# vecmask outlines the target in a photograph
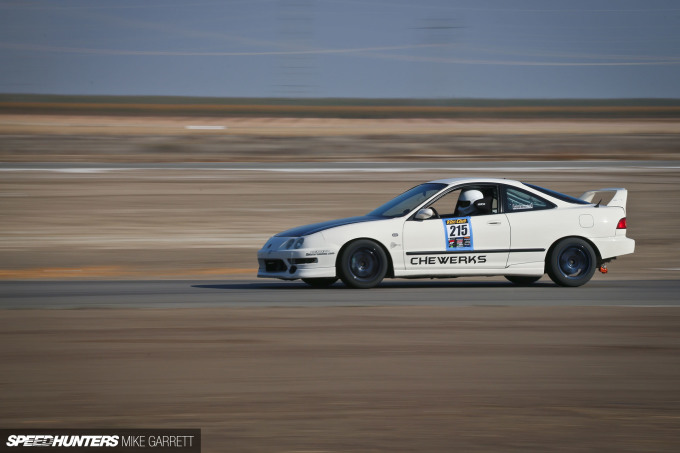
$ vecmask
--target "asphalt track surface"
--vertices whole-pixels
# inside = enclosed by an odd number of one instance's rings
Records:
[[[386,280],[379,287],[368,290],[347,289],[340,281],[328,289],[314,289],[299,281],[285,282],[266,280],[195,281],[189,280],[159,281],[14,281],[0,282],[0,309],[56,309],[121,308],[292,307],[360,307],[427,306],[455,307],[482,306],[520,307],[524,306],[567,307],[680,307],[680,280],[646,280],[635,281],[607,280],[593,281],[579,288],[559,288],[545,277],[531,287],[519,287],[500,279],[476,280]]]

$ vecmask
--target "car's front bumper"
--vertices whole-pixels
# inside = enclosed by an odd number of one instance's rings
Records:
[[[336,276],[336,267],[335,265],[336,253],[329,250],[319,250],[302,249],[293,251],[262,251],[258,252],[258,263],[259,265],[257,277],[262,278],[275,278],[287,280],[292,280],[304,278],[324,278]]]

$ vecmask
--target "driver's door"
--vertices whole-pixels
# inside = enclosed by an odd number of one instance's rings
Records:
[[[497,190],[494,186],[474,186],[494,199],[495,208],[490,214],[455,217],[452,213],[460,192],[460,188],[450,192],[431,205],[435,208],[435,216],[425,220],[417,220],[414,215],[404,223],[403,236],[405,270],[439,273],[444,274],[451,270],[500,269],[506,268],[510,246],[510,226],[506,215],[498,213]]]

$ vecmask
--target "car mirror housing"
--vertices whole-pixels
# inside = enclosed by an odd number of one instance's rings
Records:
[[[421,209],[416,213],[415,218],[417,220],[426,220],[431,218],[434,216],[434,212],[432,209],[428,208],[424,208],[422,209]]]

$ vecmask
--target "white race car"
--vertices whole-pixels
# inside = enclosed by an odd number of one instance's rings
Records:
[[[634,252],[635,241],[627,237],[626,211],[627,193],[626,189],[602,189],[588,192],[577,198],[533,185],[505,179],[456,178],[433,181],[416,186],[364,216],[347,218],[290,229],[271,237],[258,252],[258,277],[288,280],[300,279],[314,287],[330,286],[340,278],[348,286],[356,288],[372,288],[386,278],[441,278],[467,276],[503,276],[517,285],[529,285],[547,273],[556,284],[563,286],[580,286],[589,281],[596,270],[607,272],[607,263],[616,257]],[[607,205],[592,202],[597,192],[615,192]]]

